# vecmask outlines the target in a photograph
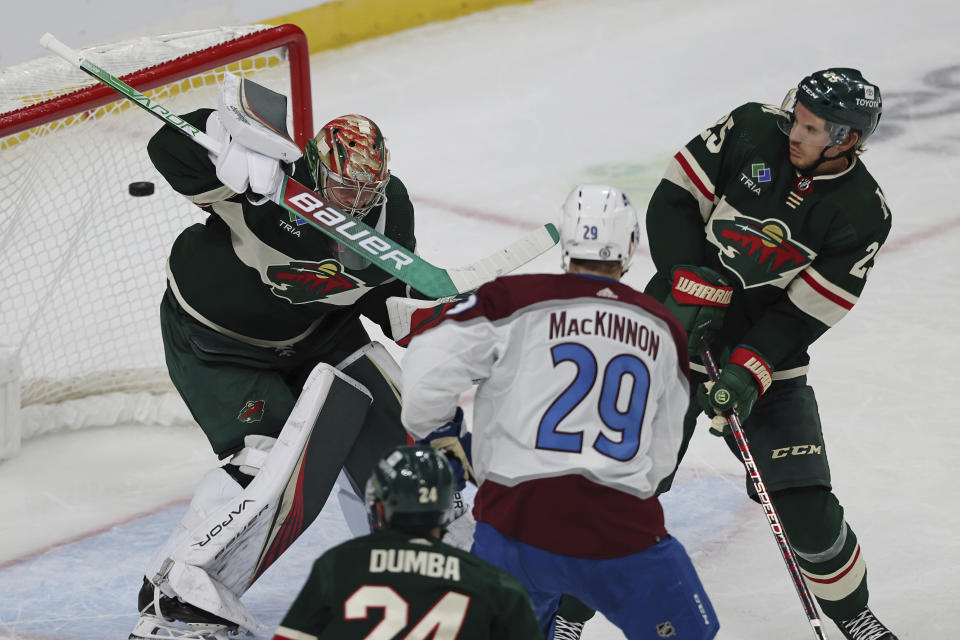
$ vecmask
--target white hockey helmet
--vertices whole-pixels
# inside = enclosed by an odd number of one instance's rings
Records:
[[[604,261],[619,261],[623,272],[627,271],[640,238],[640,229],[638,215],[625,194],[618,187],[596,184],[583,184],[573,189],[562,206],[560,238],[563,269],[567,271],[570,259],[580,259]]]

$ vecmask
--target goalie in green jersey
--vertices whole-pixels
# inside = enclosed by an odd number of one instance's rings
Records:
[[[857,538],[833,492],[817,404],[812,388],[807,385],[808,346],[838,321],[855,305],[890,229],[891,215],[883,193],[860,159],[866,143],[878,126],[882,107],[880,90],[853,68],[831,68],[804,77],[780,107],[751,103],[738,107],[691,140],[674,157],[649,203],[646,222],[652,257],[658,270],[645,290],[671,308],[689,332],[691,353],[696,354],[705,336],[722,367],[718,382],[709,387],[703,366],[693,361],[691,369],[700,372],[699,387],[692,378],[693,397],[684,427],[691,432],[701,410],[711,418],[731,409],[737,410],[756,461],[811,592],[848,640],[896,640],[868,607],[867,571]],[[737,455],[735,443],[721,417],[712,428]]]
[[[326,552],[316,561],[306,583],[274,635],[274,640],[393,638],[448,640],[535,640],[543,637],[528,596],[522,585],[506,572],[469,553],[440,542],[449,514],[455,489],[453,472],[443,454],[428,446],[404,446],[393,449],[376,466],[366,488],[366,503],[374,533],[342,544]]]
[[[167,288],[159,309],[164,350],[169,376],[222,463],[204,475],[177,527],[147,563],[138,599],[139,617],[131,639],[220,638],[230,633],[255,632],[261,626],[240,598],[317,516],[329,496],[336,496],[352,535],[369,533],[363,498],[363,483],[382,454],[408,439],[400,422],[399,367],[383,344],[372,341],[361,321],[363,316],[395,338],[386,299],[416,294],[407,285],[274,203],[288,173],[312,187],[354,225],[361,219],[396,244],[415,251],[414,208],[401,181],[389,172],[387,147],[381,129],[366,115],[348,114],[329,121],[308,144],[305,155],[286,133],[286,106],[283,96],[227,73],[220,88],[219,107],[184,114],[181,119],[219,142],[222,150],[215,157],[168,125],[156,132],[147,147],[151,160],[170,186],[200,208],[206,219],[179,232],[167,262]]]

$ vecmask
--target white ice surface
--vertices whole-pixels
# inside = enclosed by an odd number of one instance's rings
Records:
[[[483,256],[531,226],[554,220],[566,191],[580,181],[610,181],[624,187],[642,207],[674,151],[721,115],[747,100],[775,102],[807,72],[829,66],[856,66],[882,88],[886,110],[865,162],[884,189],[894,217],[893,231],[858,305],[813,347],[810,380],[817,392],[836,492],[859,539],[869,568],[871,607],[905,640],[957,638],[960,544],[955,532],[960,522],[952,454],[960,448],[957,414],[960,213],[952,195],[960,163],[960,9],[946,2],[881,3],[864,1],[787,3],[608,0],[557,0],[494,10],[312,57],[315,123],[343,113],[364,112],[379,123],[388,136],[393,171],[404,180],[417,206],[417,232],[421,254],[440,265],[458,265]],[[52,435],[27,442],[20,457],[0,465],[0,638],[81,638],[101,618],[129,615],[137,585],[137,555],[127,560],[134,569],[107,582],[107,567],[85,559],[84,540],[112,558],[138,545],[99,535],[32,557],[56,543],[86,536],[143,513],[165,514],[163,506],[184,498],[213,459],[200,433],[172,426]],[[696,435],[683,467],[687,486],[705,488],[667,505],[669,521],[698,539],[684,539],[720,617],[720,640],[802,639],[812,637],[760,508],[732,499],[726,521],[715,514],[716,497],[740,486],[740,469],[721,442],[702,432]],[[112,604],[75,611],[62,606],[65,587],[76,600],[104,594]],[[586,627],[585,640],[623,637],[599,617]],[[641,288],[652,270],[642,254],[626,281]],[[523,270],[557,271],[560,256],[554,250]],[[695,527],[706,512],[719,524],[711,530]],[[141,535],[163,538],[165,521]]]

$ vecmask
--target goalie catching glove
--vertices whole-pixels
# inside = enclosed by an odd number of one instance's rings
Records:
[[[471,462],[471,452],[472,436],[469,432],[461,436],[462,429],[463,413],[461,408],[457,407],[454,418],[432,432],[423,439],[417,442],[418,445],[428,445],[442,452],[446,457],[452,468],[458,492],[464,490],[467,479],[476,484],[476,479]]]
[[[745,345],[739,345],[733,352],[729,360],[722,370],[716,382],[708,382],[700,384],[695,395],[699,405],[712,420],[710,430],[714,435],[724,436],[730,433],[726,417],[734,410],[741,422],[746,421],[758,397],[764,393],[772,383],[772,370],[766,359],[755,350]]]
[[[275,200],[285,175],[292,174],[293,164],[303,154],[286,133],[286,97],[228,72],[220,88],[218,110],[209,117],[206,126],[206,133],[222,144],[219,155],[210,155],[215,166],[217,178],[235,193],[246,193],[248,189],[261,198],[249,198],[252,203],[258,205],[270,200]]]
[[[716,331],[722,324],[725,313],[732,297],[733,289],[721,275],[711,268],[686,265],[677,265],[672,270],[673,281],[670,294],[664,304],[671,313],[681,322],[688,334],[688,350],[691,355],[696,354],[709,333]]]

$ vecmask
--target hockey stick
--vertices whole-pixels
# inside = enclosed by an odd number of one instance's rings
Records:
[[[778,544],[783,559],[790,574],[808,620],[816,637],[820,640],[826,640],[827,638],[813,598],[802,576],[796,557],[783,529],[779,516],[770,498],[751,452],[739,418],[734,409],[724,414],[738,446],[742,460],[753,483],[753,487],[766,514],[769,525]],[[719,377],[719,371],[707,342],[702,342],[699,353],[710,380],[716,382]]]
[[[362,222],[339,211],[319,194],[289,176],[284,176],[282,185],[271,199],[276,203],[379,267],[429,297],[441,298],[471,291],[487,281],[516,269],[554,246],[560,240],[556,227],[549,223],[489,256],[464,267],[445,269],[435,266]],[[214,154],[220,154],[219,142],[120,80],[47,32],[40,39],[41,45],[136,104]]]

